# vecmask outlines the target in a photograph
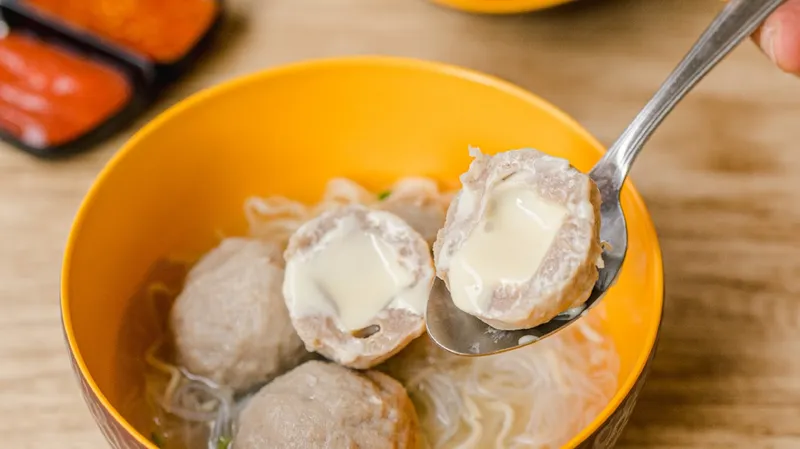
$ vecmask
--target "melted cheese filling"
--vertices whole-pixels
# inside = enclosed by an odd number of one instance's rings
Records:
[[[505,181],[490,191],[484,215],[462,246],[452,257],[449,274],[450,293],[456,306],[468,313],[484,313],[489,306],[495,289],[505,284],[523,284],[535,275],[553,243],[556,236],[564,221],[567,211],[565,207],[544,199],[535,192],[518,183]]]
[[[404,308],[423,315],[429,294],[424,282],[415,282],[414,272],[402,264],[397,249],[376,234],[360,229],[354,219],[346,218],[322,240],[323,247],[309,257],[292,259],[286,266],[285,286],[292,301],[288,306],[294,316],[324,315],[336,317],[341,331],[354,332],[366,328],[377,315],[386,308]]]

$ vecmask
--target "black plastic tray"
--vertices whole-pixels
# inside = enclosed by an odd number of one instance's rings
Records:
[[[6,0],[0,4],[3,19],[12,31],[21,31],[36,35],[42,41],[52,43],[104,64],[117,68],[126,76],[132,87],[132,96],[122,109],[99,125],[73,140],[65,143],[45,148],[37,148],[27,145],[7,132],[0,131],[0,138],[27,152],[41,158],[58,158],[87,150],[110,137],[130,124],[150,106],[163,90],[186,73],[210,46],[223,20],[223,1],[217,0],[217,12],[209,27],[193,46],[179,60],[166,64],[156,62],[86,31],[74,27],[51,16],[39,13],[36,9],[16,0]]]

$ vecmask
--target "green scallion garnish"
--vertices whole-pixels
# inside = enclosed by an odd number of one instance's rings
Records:
[[[228,449],[230,445],[231,441],[230,437],[224,436],[220,436],[217,443],[217,449]]]
[[[151,432],[151,441],[159,448],[164,448],[163,439],[158,433],[155,432]]]

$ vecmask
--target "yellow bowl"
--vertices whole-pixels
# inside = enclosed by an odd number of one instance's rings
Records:
[[[448,7],[474,13],[495,14],[513,14],[529,12],[554,7],[577,0],[432,0],[434,3]]]
[[[572,119],[545,101],[504,81],[460,68],[436,63],[383,57],[357,57],[306,62],[275,68],[204,91],[171,108],[137,133],[102,171],[79,210],[70,234],[63,264],[61,295],[63,324],[73,364],[87,402],[104,435],[115,448],[157,449],[137,428],[147,418],[123,407],[126,398],[141,391],[143,365],[135,363],[159,332],[133,338],[126,329],[137,324],[136,311],[144,306],[136,300],[136,292],[154,263],[169,254],[196,254],[209,249],[218,241],[220,231],[227,235],[246,233],[243,200],[250,195],[280,194],[310,202],[317,200],[328,178],[345,175],[376,189],[406,175],[430,175],[453,187],[469,163],[467,145],[475,145],[490,153],[513,148],[533,147],[570,160],[579,168],[587,171],[602,154],[601,145]],[[605,300],[610,332],[622,357],[618,391],[598,418],[570,441],[567,447],[609,447],[627,421],[653,355],[662,312],[663,288],[661,255],[653,225],[639,195],[628,182],[621,196],[630,231],[628,258],[618,282]]]

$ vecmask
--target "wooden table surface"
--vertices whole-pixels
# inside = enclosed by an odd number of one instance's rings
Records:
[[[70,370],[59,325],[58,287],[62,250],[76,207],[99,169],[134,130],[172,103],[200,89],[241,74],[295,60],[352,53],[377,53],[437,59],[479,69],[518,83],[568,111],[606,143],[611,143],[690,45],[722,3],[717,0],[585,0],[576,5],[534,15],[511,17],[472,16],[435,7],[421,0],[228,0],[233,15],[213,53],[143,119],[97,150],[62,162],[45,163],[6,146],[0,147],[0,434],[4,448],[101,448],[104,444],[83,403]],[[655,136],[632,173],[648,203],[661,238],[666,265],[667,305],[660,348],[648,383],[620,448],[800,448],[800,176],[800,80],[775,71],[753,45],[738,49],[682,103]]]

